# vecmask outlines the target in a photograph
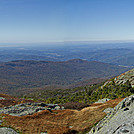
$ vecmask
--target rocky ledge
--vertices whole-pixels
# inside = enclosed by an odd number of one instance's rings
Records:
[[[113,109],[111,108],[103,111],[107,113],[107,116],[102,120],[93,128],[91,130],[89,133],[90,134],[134,134],[134,95],[132,95],[126,98],[121,102],[114,108]]]
[[[130,70],[116,77],[115,78],[114,80],[116,84],[123,84],[129,80],[129,82],[130,82],[132,87],[134,87],[134,69],[133,69],[131,70]]]
[[[0,114],[5,113],[3,114],[8,114],[14,116],[18,116],[31,115],[37,112],[39,112],[43,110],[49,110],[51,112],[53,110],[61,110],[65,108],[63,107],[62,107],[57,104],[53,104],[37,103],[22,103],[24,104],[20,104],[12,106],[11,106],[0,108]],[[12,129],[12,128],[1,127],[0,130],[0,134],[19,134]],[[0,124],[2,124],[2,120],[0,120]],[[44,134],[46,133],[41,133]]]
[[[57,104],[53,104],[37,103],[26,103],[22,104],[19,104],[14,106],[10,106],[2,108],[0,108],[0,114],[5,113],[3,114],[8,114],[14,116],[18,116],[31,115],[37,112],[39,112],[43,110],[50,110],[48,111],[54,110],[58,110],[62,109],[61,110],[65,108],[63,107],[61,107]]]

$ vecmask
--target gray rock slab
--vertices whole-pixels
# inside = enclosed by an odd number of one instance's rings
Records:
[[[100,99],[96,102],[94,103],[105,103],[111,99],[105,98],[104,99]]]
[[[111,113],[107,114],[108,115],[95,126],[97,127],[92,128],[92,130],[88,133],[91,134],[134,134],[134,95],[133,95],[129,97],[124,99],[124,100],[117,105]]]
[[[63,107],[61,108],[56,104],[52,104],[36,103],[25,103],[23,104],[19,104],[14,106],[10,106],[2,108],[0,108],[0,115],[1,113],[8,114],[14,116],[18,116],[31,115],[37,112],[39,112],[43,110],[49,110],[49,111],[53,110],[57,110],[64,109]]]
[[[10,128],[9,128],[4,127],[0,128],[0,134],[20,134],[14,131],[14,130]]]

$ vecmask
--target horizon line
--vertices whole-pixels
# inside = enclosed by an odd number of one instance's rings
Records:
[[[69,42],[76,43],[82,42],[87,43],[100,43],[98,42],[103,43],[122,43],[127,42],[125,43],[130,42],[134,42],[134,40],[67,40],[61,41],[63,40],[59,41],[61,40],[57,41],[51,41],[37,42],[0,42],[0,44],[33,44],[40,43],[38,44],[51,43],[65,43]]]

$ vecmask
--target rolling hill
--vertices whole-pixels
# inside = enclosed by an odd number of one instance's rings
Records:
[[[49,86],[58,86],[58,88],[62,87],[66,87],[76,83],[80,83],[80,82],[92,79],[92,81],[97,78],[106,78],[104,79],[111,77],[116,76],[128,70],[129,70],[129,68],[121,67],[118,66],[105,63],[93,61],[91,62],[79,59],[75,59],[63,62],[42,61],[23,61],[19,60],[17,61],[5,62],[0,64],[0,91],[6,93],[14,95],[18,95],[24,93],[30,92],[35,90],[44,89]]]

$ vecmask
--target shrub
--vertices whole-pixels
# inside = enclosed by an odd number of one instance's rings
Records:
[[[71,109],[80,110],[84,108],[90,106],[88,104],[76,102],[68,102],[62,105],[65,109]]]

